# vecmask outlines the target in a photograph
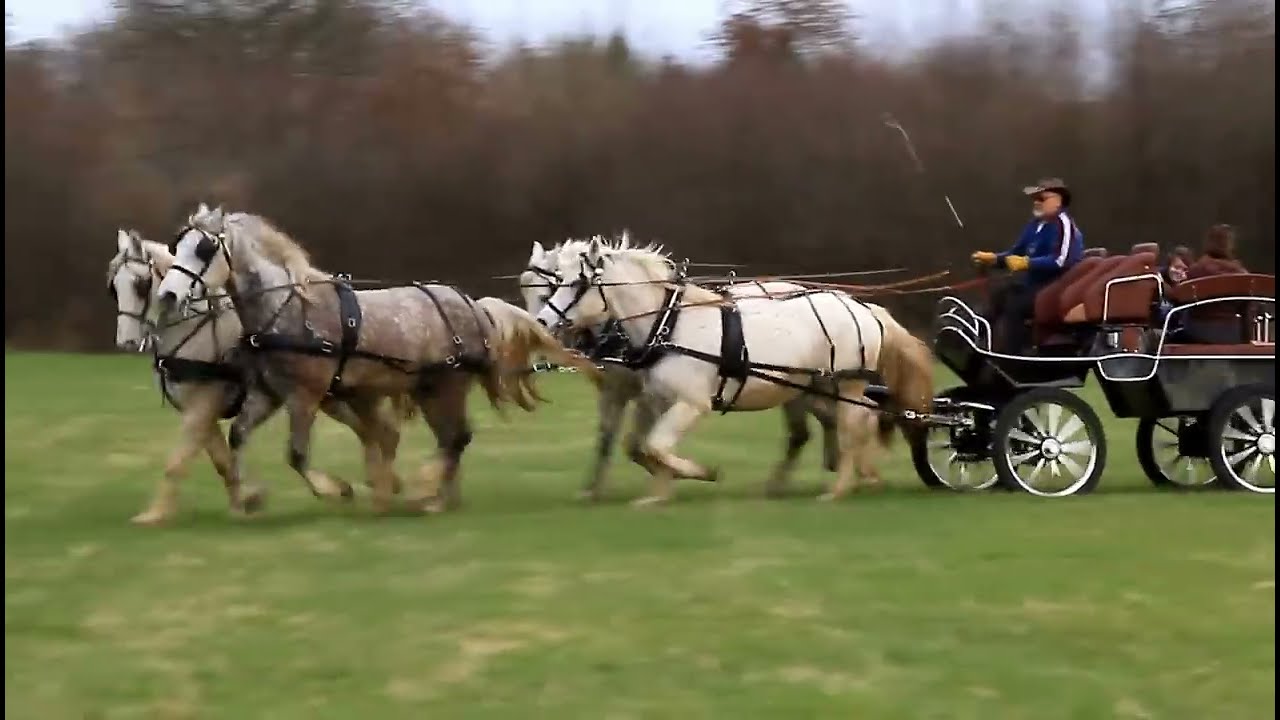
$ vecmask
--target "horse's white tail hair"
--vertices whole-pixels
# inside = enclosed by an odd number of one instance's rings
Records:
[[[560,365],[574,368],[585,374],[594,382],[599,382],[600,371],[593,363],[578,353],[566,349],[548,330],[526,311],[498,298],[486,297],[476,300],[477,304],[487,312],[494,325],[494,332],[490,342],[494,355],[491,372],[502,399],[515,404],[527,411],[532,411],[537,403],[546,401],[538,392],[534,381],[535,375],[531,370],[534,357],[541,356]]]

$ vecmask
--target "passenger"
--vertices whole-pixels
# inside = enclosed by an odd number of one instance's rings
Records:
[[[1211,344],[1230,344],[1243,342],[1245,338],[1242,315],[1247,312],[1248,303],[1227,301],[1209,303],[1188,309],[1182,322],[1182,337],[1188,342]],[[1189,267],[1186,280],[1191,280],[1218,275],[1247,273],[1246,268],[1235,258],[1235,230],[1231,225],[1217,224],[1209,229],[1204,242],[1204,254]]]
[[[1187,280],[1216,275],[1247,273],[1247,269],[1235,258],[1235,231],[1232,226],[1225,224],[1216,224],[1209,229],[1204,242],[1203,255],[1190,266],[1187,273]]]
[[[1167,285],[1175,285],[1187,279],[1188,270],[1193,262],[1193,256],[1191,251],[1188,247],[1180,245],[1174,248],[1167,257],[1165,263],[1160,272],[1163,280]]]
[[[1071,201],[1071,193],[1061,179],[1050,178],[1023,189],[1033,200],[1033,217],[1012,249],[1002,253],[983,251],[973,253],[972,260],[980,266],[998,267],[1022,273],[1022,277],[1006,284],[993,300],[989,321],[1001,328],[1003,352],[1018,354],[1025,352],[1030,340],[1028,321],[1033,314],[1036,293],[1055,280],[1084,256],[1083,232],[1065,210]]]
[[[1160,302],[1157,314],[1158,321],[1162,323],[1174,305],[1167,295],[1168,290],[1186,279],[1188,269],[1193,259],[1190,249],[1185,246],[1177,246],[1169,253],[1164,264],[1160,269],[1160,274],[1166,286],[1165,293]],[[1168,329],[1168,334],[1174,335],[1180,332],[1181,324],[1176,317],[1175,320]]]

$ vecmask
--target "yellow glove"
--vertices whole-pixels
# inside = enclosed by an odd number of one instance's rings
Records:
[[[1029,264],[1029,260],[1026,256],[1010,255],[1005,257],[1005,265],[1008,270],[1016,272],[1028,270]]]
[[[973,252],[971,259],[976,265],[989,266],[994,265],[997,259],[997,255],[995,253],[984,251]]]

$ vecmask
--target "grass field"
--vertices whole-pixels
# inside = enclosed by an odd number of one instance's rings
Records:
[[[1098,494],[1053,502],[1013,494],[953,495],[924,491],[899,447],[884,467],[890,488],[829,506],[813,500],[823,482],[816,437],[795,480],[803,495],[779,502],[760,499],[764,469],[782,450],[781,418],[775,413],[717,417],[702,424],[686,446],[690,455],[723,466],[721,485],[681,485],[678,503],[661,511],[636,511],[624,503],[644,489],[642,471],[618,459],[608,503],[585,508],[572,501],[594,444],[594,397],[575,376],[546,377],[543,384],[554,404],[504,424],[483,408],[464,465],[465,510],[450,516],[373,518],[363,497],[350,509],[314,502],[284,464],[283,421],[275,419],[255,438],[251,467],[272,493],[264,516],[248,522],[227,518],[220,483],[206,461],[197,462],[185,485],[182,515],[170,528],[135,529],[126,520],[144,505],[173,438],[175,414],[160,404],[143,357],[7,354],[5,365],[5,709],[7,718],[718,718],[1132,718],[1259,719],[1275,717],[1275,511],[1273,498],[1234,493],[1169,494],[1152,491],[1135,466],[1132,423],[1108,419],[1111,462]],[[315,463],[352,481],[362,481],[356,442],[346,429],[323,419],[316,428]],[[401,446],[400,470],[416,467],[431,446],[416,424]]]

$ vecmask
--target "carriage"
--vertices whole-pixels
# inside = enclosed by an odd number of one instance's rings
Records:
[[[1275,492],[1275,415],[1274,275],[1244,274],[1207,277],[1170,286],[1161,278],[1154,244],[1136,245],[1129,254],[1109,257],[1092,253],[1037,295],[1032,323],[1033,350],[1026,354],[1006,354],[993,349],[991,324],[962,299],[950,295],[938,301],[934,332],[935,355],[964,383],[938,394],[924,430],[911,436],[913,465],[926,485],[937,488],[970,489],[1005,488],[1050,498],[1086,493],[1097,487],[1107,462],[1108,438],[1098,413],[1075,391],[1093,374],[1114,416],[1137,419],[1136,452],[1143,471],[1156,486],[1187,489],[1214,486],[1270,494]],[[1178,329],[1190,320],[1215,323],[1223,343],[1192,342]]]

